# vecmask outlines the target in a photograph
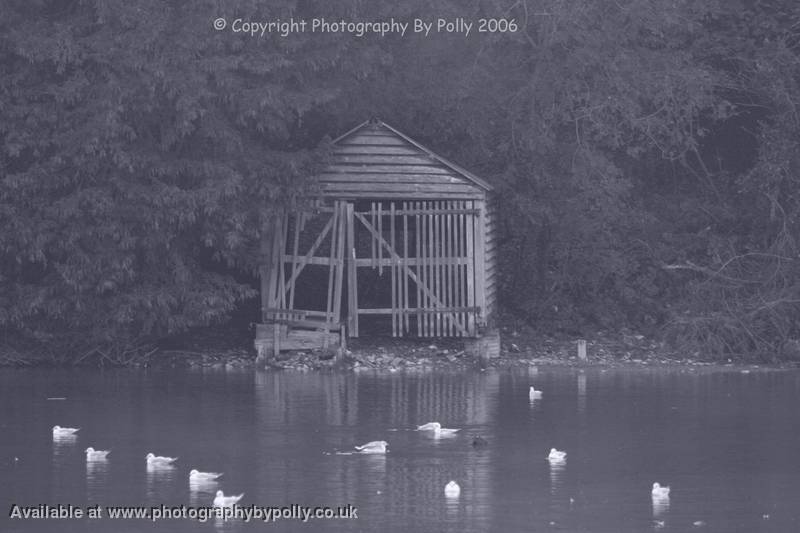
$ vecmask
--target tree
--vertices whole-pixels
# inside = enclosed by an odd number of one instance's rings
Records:
[[[346,84],[336,84],[364,67],[349,52],[351,42],[326,35],[255,38],[212,29],[213,19],[257,15],[263,6],[256,1],[165,3],[151,0],[35,1],[8,1],[0,25],[0,228],[0,326],[6,333],[50,343],[67,353],[98,348],[122,354],[146,341],[223,318],[240,301],[255,295],[254,289],[212,263],[218,261],[252,272],[258,261],[256,241],[273,205],[294,201],[324,153],[306,139],[301,120],[310,110],[336,97]],[[271,3],[269,15],[288,18],[299,9],[297,2]],[[307,6],[322,14],[329,11],[322,2]]]

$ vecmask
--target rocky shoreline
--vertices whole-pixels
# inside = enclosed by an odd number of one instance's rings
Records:
[[[797,368],[797,363],[780,363],[717,361],[704,361],[696,354],[690,357],[672,351],[664,343],[630,332],[611,334],[600,332],[587,339],[587,359],[579,359],[576,338],[546,336],[530,331],[519,331],[511,327],[502,329],[500,356],[492,358],[470,355],[461,339],[441,339],[431,340],[387,338],[353,339],[346,350],[338,352],[331,350],[300,351],[281,353],[279,357],[267,362],[267,370],[323,371],[328,370],[362,371],[367,370],[390,371],[465,370],[475,368],[507,368],[532,365],[579,367],[715,366],[736,364],[753,367],[763,366],[787,368]],[[137,368],[204,368],[233,370],[257,367],[254,349],[242,341],[241,333],[216,333],[206,338],[193,335],[190,342],[174,342],[154,350],[124,365]],[[54,366],[53,360],[26,358],[18,353],[11,357],[0,357],[0,366]],[[72,366],[108,364],[101,360],[88,359]]]

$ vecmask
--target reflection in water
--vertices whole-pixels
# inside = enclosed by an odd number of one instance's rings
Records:
[[[663,519],[665,515],[669,509],[670,505],[670,501],[669,497],[657,496],[652,496],[652,503],[653,519]]]
[[[456,520],[459,512],[459,500],[461,491],[459,486],[455,481],[451,481],[444,487],[445,503],[445,515],[448,520]]]
[[[103,494],[107,492],[109,481],[109,464],[108,460],[94,460],[86,462],[87,499],[90,504],[97,502]]]
[[[550,489],[550,521],[561,525],[565,522],[569,509],[569,499],[565,490],[565,485],[566,461],[549,461]]]
[[[165,466],[155,466],[147,464],[146,487],[146,493],[147,499],[151,504],[156,505],[164,503],[168,501],[168,497],[174,490],[173,486],[177,473],[177,468],[171,465]]]
[[[585,414],[586,408],[586,389],[587,377],[582,369],[578,375],[577,382],[578,387],[577,392],[577,407],[578,413],[582,415]]]
[[[190,478],[189,483],[190,494],[189,495],[189,504],[193,506],[206,506],[213,502],[214,496],[219,487],[219,483],[214,480],[198,480]]]
[[[214,522],[215,530],[219,532],[228,532],[237,531],[241,530],[244,525],[243,519],[234,518],[230,518],[226,519],[220,516],[215,516]]]
[[[77,455],[76,451],[77,435],[71,435],[54,437],[52,445],[52,465],[53,483],[51,489],[52,498],[57,502],[68,501],[74,496],[73,490],[75,483],[70,477],[70,467]]]

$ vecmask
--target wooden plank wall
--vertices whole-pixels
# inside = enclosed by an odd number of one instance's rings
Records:
[[[339,141],[333,149],[332,162],[318,177],[324,195],[330,197],[349,198],[414,199],[423,198],[484,199],[485,191],[437,160],[421,149],[385,128],[376,125],[367,127]]]
[[[496,257],[497,247],[496,204],[490,198],[486,205],[484,225],[485,237],[484,253],[485,259],[485,308],[484,316],[489,327],[496,327],[498,274]]]

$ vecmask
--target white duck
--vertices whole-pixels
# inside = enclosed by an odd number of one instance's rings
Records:
[[[372,441],[360,446],[355,446],[356,450],[362,453],[369,454],[383,454],[387,453],[387,449],[388,443],[385,441]]]
[[[442,428],[440,422],[431,422],[417,427],[417,431],[433,431],[437,435],[450,435],[454,434],[460,430],[458,429]]]
[[[86,453],[86,457],[88,462],[95,461],[106,461],[107,457],[111,450],[96,450],[92,447],[88,447],[85,451]]]
[[[52,429],[53,438],[55,439],[74,436],[78,432],[80,428],[62,427],[56,424]]]
[[[230,496],[225,496],[222,490],[218,490],[215,497],[213,501],[213,507],[231,507],[242,499],[244,495],[244,493],[238,495]]]
[[[547,458],[549,461],[556,462],[561,462],[565,461],[567,453],[564,451],[560,451],[552,447]]]
[[[654,482],[652,487],[651,494],[653,499],[665,499],[669,498],[670,490],[670,486],[661,486],[658,482]]]
[[[152,453],[147,453],[146,459],[148,467],[169,467],[179,458],[175,457],[156,456]]]
[[[534,386],[531,386],[529,390],[529,398],[530,400],[541,399],[542,397],[542,391],[537,391]]]
[[[212,482],[216,480],[223,475],[222,473],[206,472],[202,472],[195,469],[192,469],[189,474],[189,478],[190,482],[201,483],[208,482]]]
[[[460,493],[460,487],[457,482],[453,481],[449,481],[451,482],[447,483],[444,489],[445,496],[449,498],[455,498],[459,497]]]

